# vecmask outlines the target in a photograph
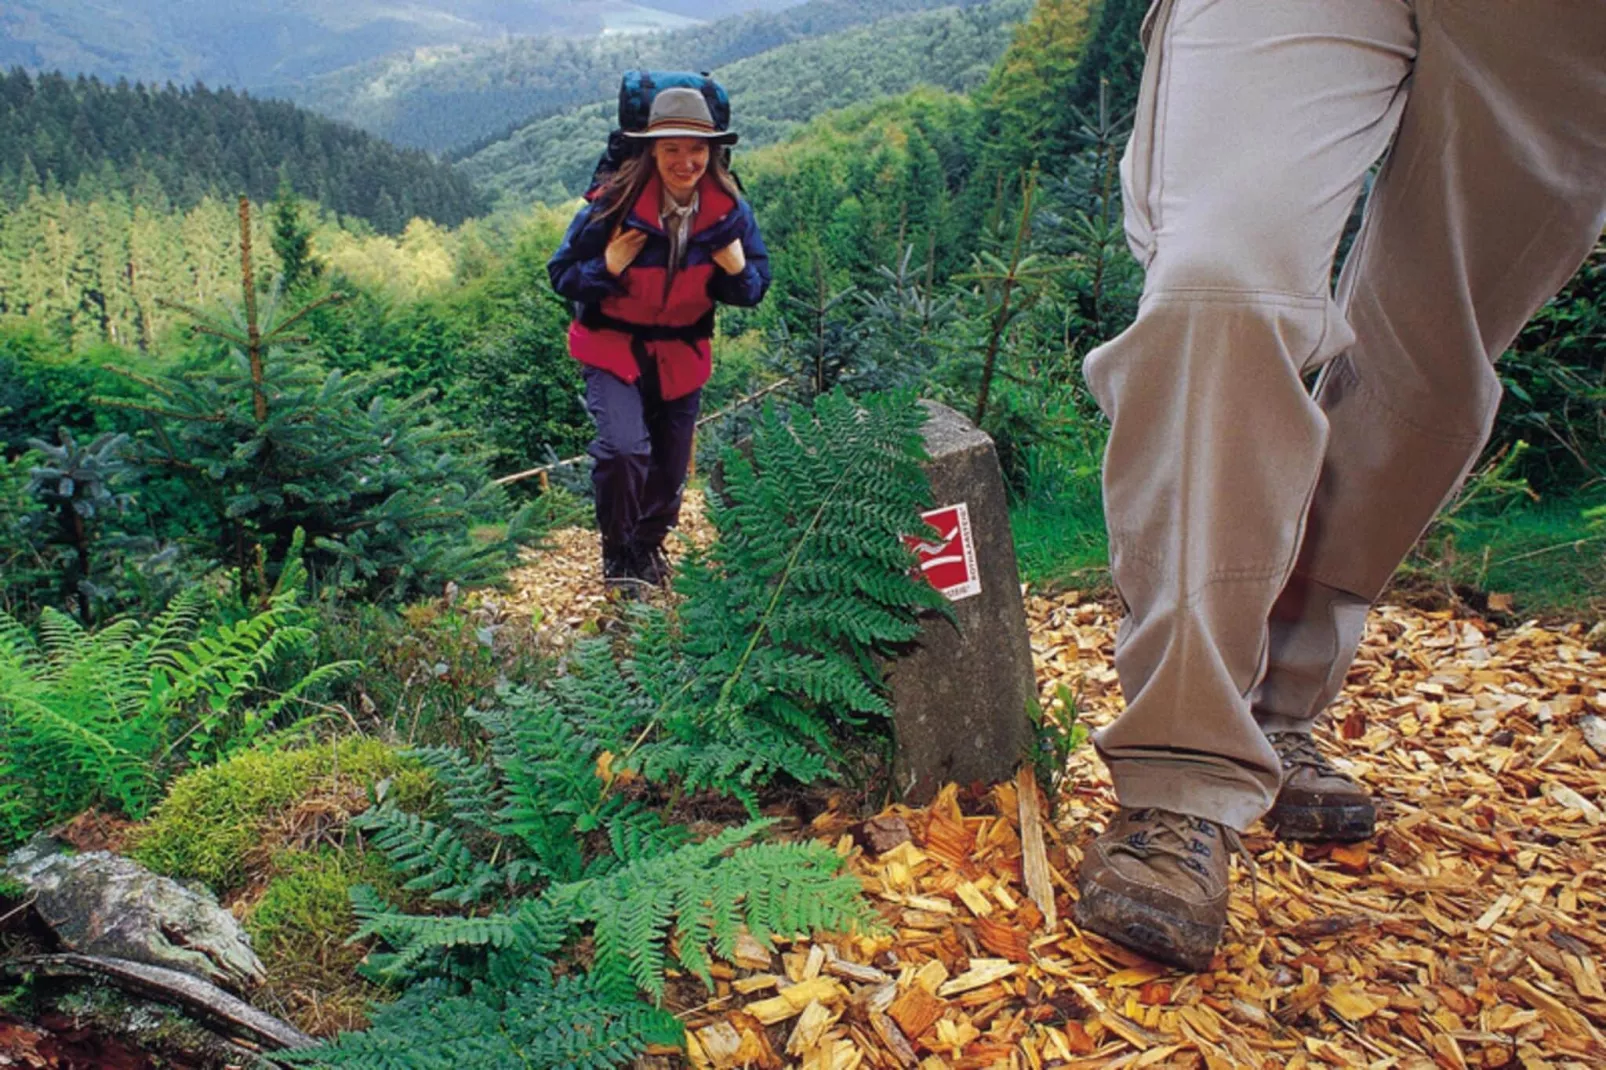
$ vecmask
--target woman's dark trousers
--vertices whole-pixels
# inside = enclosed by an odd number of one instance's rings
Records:
[[[641,375],[633,385],[607,371],[585,366],[586,405],[598,428],[588,452],[595,462],[593,473],[598,527],[602,537],[605,570],[612,562],[640,561],[662,544],[669,530],[678,522],[684,484],[689,467],[701,391],[671,401],[662,399],[656,365],[651,359],[640,361]]]

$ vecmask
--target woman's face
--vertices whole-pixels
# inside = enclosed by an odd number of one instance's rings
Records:
[[[683,200],[690,196],[707,169],[710,155],[709,141],[700,138],[672,137],[655,140],[653,148],[654,156],[659,176],[672,195]]]

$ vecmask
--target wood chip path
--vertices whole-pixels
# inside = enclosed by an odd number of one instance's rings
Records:
[[[854,1070],[858,1068],[1242,1067],[1495,1068],[1606,1068],[1606,758],[1606,658],[1584,646],[1581,629],[1497,628],[1481,620],[1386,606],[1375,613],[1345,693],[1320,733],[1332,756],[1381,800],[1380,834],[1367,845],[1282,846],[1263,833],[1245,837],[1259,864],[1257,908],[1246,871],[1237,871],[1229,934],[1209,973],[1190,975],[1155,965],[1073,925],[1076,866],[1114,804],[1107,777],[1088,747],[1076,754],[1042,841],[1051,896],[1029,892],[1017,783],[962,793],[951,786],[928,808],[891,807],[869,822],[833,809],[805,831],[836,846],[888,923],[887,935],[802,938],[770,952],[750,943],[734,962],[719,964],[714,997],[682,1012],[690,1033],[687,1053],[659,1053],[659,1065]],[[1117,715],[1121,701],[1113,663],[1114,610],[1070,592],[1027,600],[1038,678],[1045,704],[1063,683],[1079,696],[1082,719],[1095,728]],[[541,608],[545,641],[560,643],[601,608],[593,536],[566,534],[571,560],[549,556],[517,574],[509,607]]]

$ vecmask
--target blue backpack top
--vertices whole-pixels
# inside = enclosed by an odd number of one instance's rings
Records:
[[[670,88],[691,88],[700,91],[707,104],[716,128],[721,131],[729,130],[730,105],[727,91],[706,72],[670,72],[633,70],[625,73],[621,82],[619,100],[618,121],[620,130],[639,131],[646,129],[653,100],[659,90]]]
[[[674,72],[633,70],[626,72],[621,80],[618,115],[619,126],[610,133],[606,149],[599,159],[590,183],[593,189],[617,169],[623,160],[643,149],[643,141],[624,137],[624,130],[641,131],[647,127],[652,102],[658,91],[669,88],[692,88],[700,91],[707,103],[716,128],[721,131],[729,130],[730,106],[728,92],[707,72]],[[725,153],[728,164],[729,147],[719,147]]]

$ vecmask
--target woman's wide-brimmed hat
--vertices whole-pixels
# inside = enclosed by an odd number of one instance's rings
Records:
[[[700,92],[691,88],[676,87],[660,90],[653,98],[647,126],[643,131],[625,131],[626,136],[639,139],[682,137],[702,138],[723,144],[735,144],[739,138],[735,132],[719,130],[713,120],[708,104]]]

